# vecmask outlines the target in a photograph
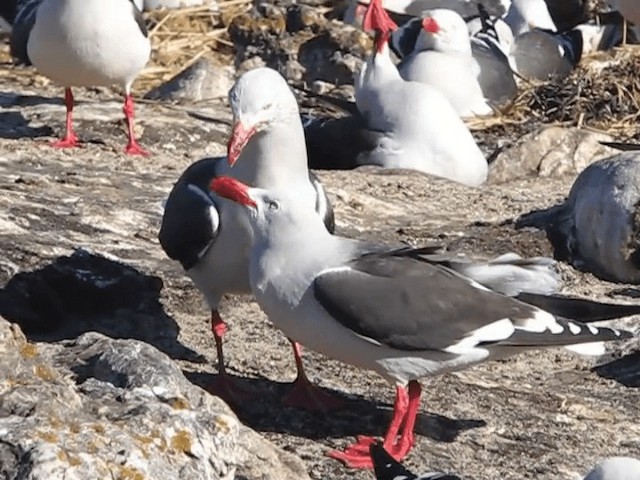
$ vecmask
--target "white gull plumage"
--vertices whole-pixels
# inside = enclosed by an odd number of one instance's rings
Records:
[[[140,12],[132,0],[32,0],[19,3],[11,40],[12,54],[22,62],[34,65],[38,72],[65,88],[65,102],[67,110],[66,135],[61,141],[53,144],[58,147],[73,147],[78,145],[78,140],[72,127],[72,115],[74,100],[71,87],[107,86],[118,85],[125,91],[124,113],[128,124],[129,138],[125,151],[130,154],[147,154],[136,142],[134,130],[134,105],[131,92],[133,82],[150,58],[151,46],[146,28]]]
[[[404,80],[390,57],[388,41],[391,31],[397,27],[377,1],[372,1],[365,16],[364,28],[376,32],[375,50],[362,67],[355,81],[355,103],[370,129],[381,133],[374,148],[364,158],[366,163],[392,168],[409,168],[439,176],[472,186],[478,186],[486,180],[488,169],[487,162],[468,129],[449,102],[439,91],[429,85]]]

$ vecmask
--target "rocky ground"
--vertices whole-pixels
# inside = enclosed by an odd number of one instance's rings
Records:
[[[119,96],[110,90],[78,90],[77,131],[86,144],[76,151],[51,150],[46,143],[63,131],[64,115],[60,89],[6,64],[0,65],[0,207],[0,314],[9,321],[21,321],[27,337],[64,378],[66,387],[96,401],[85,384],[88,377],[120,388],[118,399],[133,386],[98,373],[79,373],[76,363],[86,345],[118,346],[93,335],[80,342],[74,338],[91,330],[111,337],[141,340],[168,355],[190,382],[182,383],[180,372],[170,372],[192,406],[207,404],[214,417],[233,415],[225,407],[200,398],[215,371],[215,348],[209,331],[205,304],[177,265],[164,256],[156,237],[162,213],[162,201],[183,169],[201,156],[223,154],[231,119],[224,100],[184,106],[141,101],[137,110],[142,144],[152,152],[151,158],[126,158],[122,153],[125,141]],[[418,424],[417,444],[406,465],[417,470],[435,469],[457,473],[466,479],[573,479],[586,472],[598,458],[610,455],[640,456],[640,342],[634,340],[610,347],[611,354],[595,362],[558,350],[523,354],[515,358],[424,381],[424,405]],[[539,126],[532,137],[507,136],[505,149],[492,165],[491,182],[476,190],[411,172],[386,172],[370,168],[341,172],[318,172],[335,204],[339,233],[354,237],[415,244],[441,242],[450,250],[485,257],[511,251],[524,255],[553,254],[543,232],[513,229],[513,220],[522,213],[550,206],[565,197],[578,171],[589,161],[608,152],[595,141],[607,135],[561,128],[540,133]],[[259,393],[257,399],[233,408],[240,421],[273,443],[277,449],[236,432],[233,441],[250,452],[234,460],[239,478],[304,478],[303,469],[314,479],[372,479],[372,473],[350,471],[323,455],[330,449],[344,447],[357,434],[382,435],[389,419],[393,389],[380,379],[308,351],[305,358],[311,378],[346,401],[343,409],[327,414],[314,414],[278,405],[295,373],[288,344],[249,298],[229,298],[221,309],[230,326],[226,341],[227,365],[240,384]],[[40,418],[10,395],[14,389],[36,384],[30,392],[35,399],[49,387],[15,373],[32,367],[30,354],[23,360],[0,364],[0,417]],[[564,291],[597,299],[637,302],[640,291],[636,286],[609,283],[560,264]],[[30,352],[15,331],[8,336],[20,352]],[[178,441],[174,455],[199,456]],[[637,318],[616,323],[638,332]],[[74,260],[64,259],[78,249],[89,251]],[[139,478],[126,469],[113,478]],[[6,423],[0,430],[0,443],[8,441]],[[5,478],[16,478],[2,460]],[[217,464],[217,473],[229,471]]]

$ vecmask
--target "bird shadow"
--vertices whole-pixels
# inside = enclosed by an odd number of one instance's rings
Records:
[[[294,407],[285,406],[280,400],[287,394],[291,387],[291,382],[277,382],[262,376],[253,378],[234,375],[232,378],[235,385],[248,392],[255,393],[255,397],[240,403],[229,403],[242,423],[257,431],[265,433],[282,433],[315,440],[329,438],[340,438],[360,435],[379,436],[383,435],[390,420],[393,406],[385,402],[373,400],[357,394],[347,394],[343,392],[323,387],[319,387],[322,392],[333,397],[342,403],[341,407],[328,411],[317,411],[313,412]],[[464,431],[485,426],[486,421],[471,419],[453,419],[433,413],[420,413],[416,423],[416,433],[439,442],[453,442]],[[214,381],[215,375],[201,372],[183,371],[186,377],[193,383],[205,389]]]
[[[603,364],[595,366],[591,370],[601,377],[613,380],[627,387],[631,387],[640,388],[640,351],[636,351]]]
[[[0,112],[0,138],[7,139],[32,138],[44,137],[53,135],[54,131],[50,126],[31,127],[28,122],[21,113],[14,111],[10,111],[8,112]]]
[[[55,342],[73,338],[90,331],[98,332],[113,338],[127,338],[140,340],[152,345],[172,358],[202,363],[206,358],[178,342],[179,328],[177,322],[165,312],[159,297],[163,284],[159,277],[147,275],[128,265],[78,248],[72,255],[58,257],[52,262],[36,270],[16,273],[0,291],[0,315],[9,321],[17,323],[30,341],[45,342]]]
[[[13,107],[25,107],[43,105],[63,105],[63,100],[61,96],[50,97],[41,95],[23,94],[12,92],[4,92],[0,91],[0,107],[4,108]]]

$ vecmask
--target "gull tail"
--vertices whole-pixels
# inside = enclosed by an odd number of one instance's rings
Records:
[[[615,319],[640,314],[640,305],[607,303],[588,300],[576,297],[557,294],[552,295],[548,295],[526,292],[522,292],[515,297],[523,302],[540,308],[556,316],[562,317],[566,319],[578,320],[582,323],[587,323]]]
[[[595,344],[608,341],[629,339],[634,337],[632,332],[605,327],[597,327],[572,320],[556,317],[545,311],[538,310],[532,318],[522,319],[517,322],[514,334],[506,340],[501,342],[501,345],[534,348],[557,347],[564,347],[583,354],[599,355],[603,348]]]

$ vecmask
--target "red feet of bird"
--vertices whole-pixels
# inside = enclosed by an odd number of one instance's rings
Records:
[[[66,133],[64,138],[50,143],[53,148],[73,148],[79,146],[78,138],[73,130],[73,124],[72,119],[74,103],[74,99],[73,94],[70,88],[66,88],[65,91],[66,121]]]
[[[417,381],[410,381],[408,388],[396,386],[396,396],[392,418],[383,442],[383,446],[392,457],[399,461],[405,458],[415,443],[414,428],[420,402],[421,388]],[[354,468],[369,469],[374,467],[368,448],[376,441],[372,437],[364,436],[359,436],[354,444],[350,445],[343,451],[332,451],[327,453],[328,456],[342,462],[347,466]]]
[[[149,156],[149,153],[140,146],[135,138],[134,125],[134,103],[131,94],[126,94],[123,109],[127,124],[128,130],[128,143],[125,149],[125,153],[132,155],[136,155]]]
[[[79,147],[80,143],[73,129],[73,118],[74,98],[71,88],[65,88],[65,95],[66,117],[66,133],[64,138],[60,140],[52,142],[51,146],[57,148],[70,148]],[[135,138],[134,129],[134,104],[131,95],[127,93],[123,107],[128,129],[128,142],[124,150],[127,155],[136,155],[149,156],[149,153],[140,146]]]
[[[241,406],[245,403],[258,397],[258,395],[237,385],[232,378],[226,371],[224,360],[224,355],[222,345],[222,340],[226,332],[226,325],[221,318],[217,311],[212,311],[211,320],[211,327],[216,345],[218,360],[218,375],[206,389],[211,393],[221,398],[232,405]]]
[[[342,401],[333,395],[324,391],[310,382],[304,370],[301,354],[301,346],[296,342],[290,340],[293,347],[297,370],[297,378],[292,384],[292,388],[288,394],[283,398],[283,405],[301,408],[310,411],[325,411],[339,408],[343,405]]]

